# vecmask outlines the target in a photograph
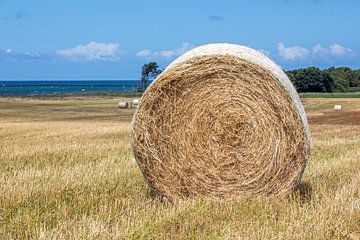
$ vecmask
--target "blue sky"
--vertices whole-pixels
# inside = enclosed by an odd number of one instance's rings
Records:
[[[352,0],[256,0],[222,1],[218,0],[196,1],[184,0],[180,1],[140,0],[123,1],[115,0],[0,0],[0,80],[63,79],[138,79],[141,66],[151,60],[155,60],[163,68],[178,56],[195,46],[208,43],[223,42],[236,43],[262,50],[285,69],[313,66],[323,68],[331,66],[347,66],[360,69],[360,1]]]

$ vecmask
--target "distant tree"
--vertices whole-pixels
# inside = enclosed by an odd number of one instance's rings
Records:
[[[299,92],[332,92],[334,89],[334,80],[327,71],[322,71],[318,68],[312,67],[296,70],[288,71],[287,74],[290,79],[293,83],[296,88]]]
[[[350,79],[354,77],[351,76],[353,74],[351,69],[342,67],[340,68],[331,67],[325,70],[334,80],[334,87],[335,91],[342,92],[344,92],[348,90],[350,86]]]
[[[342,87],[346,90],[349,88],[355,88],[360,87],[360,77],[359,70],[355,70],[355,71],[350,68],[346,67],[342,67],[334,68],[336,67],[332,67],[323,71],[327,71],[334,79],[336,85],[343,85],[340,87]]]
[[[355,80],[354,83],[355,83],[357,88],[360,88],[360,69],[356,70],[353,71],[355,76]]]
[[[142,69],[141,74],[140,86],[138,87],[138,91],[141,92],[145,91],[148,86],[149,81],[155,79],[162,71],[156,62],[153,61],[143,65]]]

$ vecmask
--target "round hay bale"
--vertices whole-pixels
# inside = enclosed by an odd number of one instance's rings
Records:
[[[128,102],[120,101],[118,105],[119,108],[121,109],[128,108]]]
[[[140,99],[136,98],[137,99],[133,99],[132,104],[134,106],[138,106],[140,101]]]
[[[342,105],[334,105],[334,110],[337,111],[341,111],[342,109]]]
[[[265,55],[253,49],[238,45],[228,44],[209,44],[194,49],[181,56],[168,66],[164,72],[150,85],[143,95],[133,119],[132,128],[132,148],[133,154],[149,186],[159,194],[167,198],[203,196],[220,197],[226,195],[271,195],[289,192],[297,186],[303,174],[310,149],[310,135],[305,112],[295,88],[281,69]]]

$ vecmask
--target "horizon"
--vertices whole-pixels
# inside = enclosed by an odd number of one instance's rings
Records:
[[[0,81],[4,82],[9,81],[140,81],[140,75],[138,79],[0,79]],[[334,68],[349,68],[354,71],[359,71],[360,69],[360,68],[355,69],[345,66],[339,66]],[[284,70],[285,72],[290,71],[299,70],[305,68],[296,68],[292,69]],[[322,71],[330,68],[335,66],[331,66],[327,68],[318,68]],[[316,66],[307,66],[309,67],[304,67],[307,68],[315,67],[317,68]]]
[[[356,32],[360,18],[356,11],[360,8],[360,3],[353,0],[307,0],[303,1],[285,0],[267,1],[263,0],[249,1],[229,1],[220,3],[215,0],[207,1],[206,5],[200,2],[185,1],[177,2],[136,0],[131,2],[120,2],[113,0],[103,1],[97,0],[87,1],[83,0],[75,2],[69,0],[50,2],[40,0],[29,2],[18,0],[0,0],[0,27],[2,34],[0,41],[0,81],[28,81],[47,80],[51,81],[84,80],[138,80],[142,65],[150,61],[156,61],[162,69],[179,56],[194,47],[208,43],[225,42],[249,46],[266,54],[284,69],[289,70],[310,67],[317,67],[321,69],[332,67],[349,67],[353,69],[360,69],[360,34]]]

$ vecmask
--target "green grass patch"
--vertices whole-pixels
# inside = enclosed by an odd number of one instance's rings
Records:
[[[330,93],[319,93],[313,92],[315,93],[300,93],[300,97],[303,98],[360,98],[360,92],[354,92],[344,93],[340,92]]]

